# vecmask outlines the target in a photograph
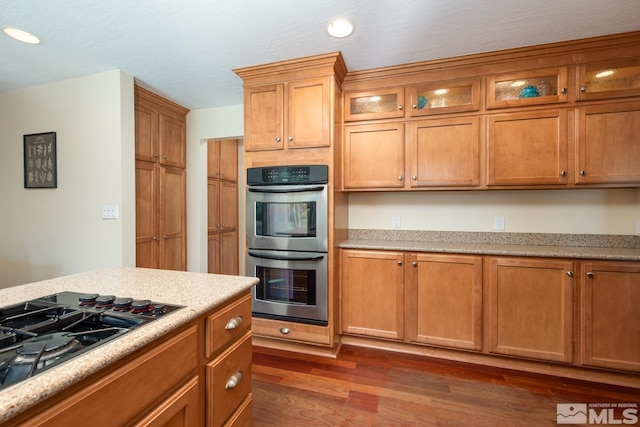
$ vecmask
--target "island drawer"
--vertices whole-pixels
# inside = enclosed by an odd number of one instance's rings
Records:
[[[247,294],[223,309],[211,315],[206,318],[206,357],[208,358],[214,355],[234,341],[243,336],[246,332],[251,330],[251,321],[252,317],[251,306],[251,293]]]

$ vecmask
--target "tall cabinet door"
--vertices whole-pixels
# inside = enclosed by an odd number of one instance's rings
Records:
[[[244,97],[245,105],[245,151],[251,151],[272,150],[283,149],[284,145],[283,128],[284,88],[283,84],[276,84],[246,88]]]
[[[157,190],[158,186],[154,164],[142,161],[136,161],[136,266],[147,268],[158,268],[158,260],[157,256],[158,252],[157,217]]]
[[[328,147],[331,141],[330,132],[332,128],[331,117],[331,108],[327,107],[331,104],[331,88],[328,78],[318,78],[300,80],[288,83],[288,101],[287,110],[288,114],[287,127],[287,144],[289,148]]]
[[[160,178],[159,225],[160,234],[159,239],[160,243],[159,254],[159,268],[175,270],[186,270],[186,246],[184,241],[186,234],[186,207],[177,201],[186,199],[186,173],[184,169],[167,167],[161,167],[160,172]]]

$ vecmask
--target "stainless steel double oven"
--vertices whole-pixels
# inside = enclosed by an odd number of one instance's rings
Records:
[[[254,316],[321,325],[327,325],[328,276],[328,215],[328,165],[298,165],[251,168],[247,169],[247,275],[260,278],[260,282],[253,290],[252,312]]]

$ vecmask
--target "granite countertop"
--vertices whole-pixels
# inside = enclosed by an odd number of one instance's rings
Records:
[[[521,256],[628,261],[640,261],[640,236],[567,235],[555,234],[500,233],[448,232],[379,230],[350,230],[348,239],[339,244],[339,248],[406,251],[511,256]]]
[[[202,315],[252,288],[258,282],[258,278],[124,267],[112,267],[13,287],[0,290],[0,307],[64,291],[73,291],[85,293],[111,294],[136,299],[150,299],[157,302],[186,306],[145,325],[127,332],[124,336],[108,342],[29,379],[0,390],[0,422],[5,421],[32,406],[94,373],[186,323]]]

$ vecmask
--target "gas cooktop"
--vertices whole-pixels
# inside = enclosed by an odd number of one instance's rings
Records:
[[[135,328],[181,308],[181,306],[107,295],[65,291],[0,308],[0,390],[56,366],[100,345],[116,338]]]

